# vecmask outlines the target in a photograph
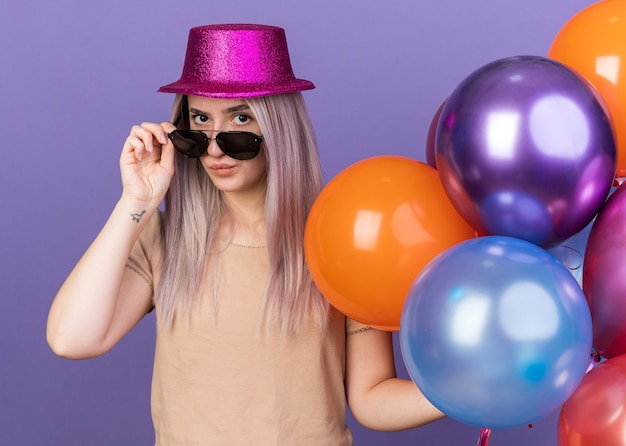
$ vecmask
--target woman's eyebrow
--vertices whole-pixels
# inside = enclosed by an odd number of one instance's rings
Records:
[[[209,114],[205,112],[194,108],[189,108],[189,113],[195,115],[207,115]]]
[[[249,106],[246,104],[242,104],[240,105],[228,108],[223,111],[226,113],[231,113],[233,112],[245,110],[249,110]]]
[[[249,106],[246,104],[242,104],[240,105],[234,106],[223,110],[223,113],[226,114],[244,110],[249,110]],[[211,115],[207,112],[193,108],[189,108],[189,112],[192,114],[201,115],[205,115],[209,116]]]

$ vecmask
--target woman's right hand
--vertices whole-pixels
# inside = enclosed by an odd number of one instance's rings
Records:
[[[124,143],[120,160],[120,165],[123,188],[123,196],[129,199],[154,204],[155,208],[162,201],[169,187],[174,170],[174,154],[175,150],[172,143],[166,135],[175,129],[175,126],[168,122],[159,124],[145,122],[140,125],[133,126],[129,135]]]

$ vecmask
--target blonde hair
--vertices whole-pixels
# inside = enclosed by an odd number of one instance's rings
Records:
[[[270,322],[278,326],[283,332],[294,331],[311,316],[322,327],[329,313],[329,305],[316,288],[306,264],[303,244],[304,230],[308,213],[321,189],[323,181],[315,138],[303,98],[299,92],[248,99],[246,101],[257,120],[264,138],[265,155],[267,159],[267,184],[265,208],[270,273],[263,304],[263,322]],[[205,270],[210,259],[212,268],[210,298],[215,311],[219,301],[219,262],[212,261],[220,255],[215,239],[220,223],[228,219],[229,210],[222,194],[212,183],[198,159],[185,158],[177,153],[175,171],[167,196],[163,222],[163,235],[165,242],[165,257],[161,279],[155,293],[155,304],[161,323],[171,326],[177,313],[189,316],[200,291]],[[182,96],[177,96],[173,109],[173,123],[178,118]]]

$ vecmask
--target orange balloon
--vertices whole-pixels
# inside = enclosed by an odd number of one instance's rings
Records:
[[[606,0],[591,5],[577,13],[564,25],[555,38],[548,52],[548,56],[568,66],[589,80],[596,89],[606,105],[611,116],[616,136],[617,150],[617,163],[616,176],[621,177],[626,176],[626,0]]]
[[[626,356],[622,355],[611,358],[597,366],[584,376],[578,387],[562,407],[558,423],[558,446],[626,446]]]
[[[366,324],[390,331],[398,331],[404,301],[415,278],[426,264],[439,253],[462,241],[475,237],[475,231],[457,212],[445,193],[436,170],[425,163],[399,156],[380,156],[361,161],[342,171],[325,186],[313,205],[307,221],[304,238],[306,259],[315,283],[332,305],[349,317]]]

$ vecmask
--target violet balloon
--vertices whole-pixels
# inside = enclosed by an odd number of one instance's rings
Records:
[[[538,56],[520,56],[497,60],[477,70],[465,79],[450,95],[439,118],[435,146],[436,164],[445,189],[456,209],[480,234],[517,237],[547,248],[555,246],[582,230],[593,218],[605,200],[613,181],[616,165],[616,147],[612,124],[602,100],[592,86],[578,74],[558,62]]]
[[[591,311],[593,326],[593,344],[598,353],[608,358],[626,354],[626,190],[626,184],[621,184],[610,196],[596,218],[588,238],[584,258],[583,289]]]
[[[435,150],[435,142],[436,132],[438,121],[444,106],[447,99],[443,99],[445,100],[440,104],[432,118],[428,129],[426,143],[426,163],[432,167],[436,169]]]

